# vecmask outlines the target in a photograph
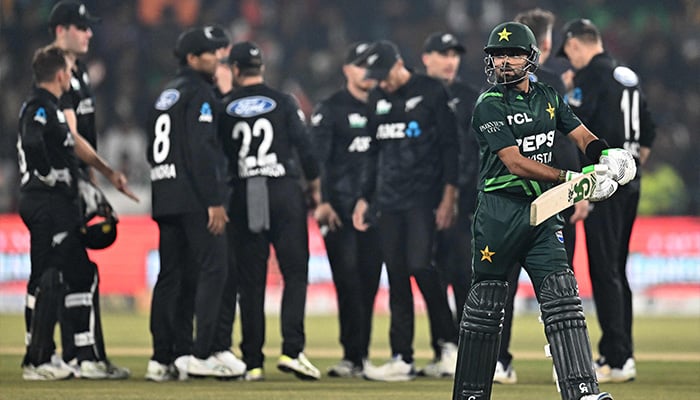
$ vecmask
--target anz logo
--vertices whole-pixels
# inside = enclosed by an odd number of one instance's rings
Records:
[[[235,100],[228,104],[226,108],[226,113],[233,116],[244,117],[252,117],[273,111],[277,105],[274,99],[264,96],[252,96],[250,97],[246,97]]]

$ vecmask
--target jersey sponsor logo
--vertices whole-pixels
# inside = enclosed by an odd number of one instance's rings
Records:
[[[271,112],[276,108],[276,103],[273,99],[263,96],[252,96],[248,97],[242,98],[233,101],[227,105],[226,110],[227,114],[234,116],[245,117],[251,117]]]
[[[367,122],[367,118],[363,115],[359,113],[352,113],[347,115],[347,117],[350,128],[363,128],[365,127]]]
[[[73,90],[78,91],[79,91],[81,87],[80,82],[75,76],[71,77],[70,84]]]
[[[481,133],[493,133],[500,132],[501,128],[501,127],[505,126],[505,122],[503,121],[498,120],[494,121],[489,121],[479,126],[479,129]]]
[[[624,86],[629,87],[633,87],[638,85],[639,79],[636,73],[629,68],[624,66],[617,66],[613,71],[613,76],[615,80]]]
[[[212,112],[211,107],[208,102],[203,102],[200,109],[200,114],[198,120],[199,122],[203,122],[210,123],[213,121],[213,116]]]
[[[46,125],[47,121],[47,115],[45,109],[41,107],[37,109],[33,118],[34,121],[38,122],[43,125]]]
[[[167,89],[161,93],[159,97],[156,102],[155,107],[158,110],[164,111],[169,109],[179,100],[180,96],[180,92],[176,89]]]
[[[577,87],[571,91],[567,93],[564,97],[564,101],[569,105],[573,107],[578,107],[582,106],[583,96],[581,88]]]
[[[545,145],[551,148],[554,144],[555,138],[555,132],[556,131],[552,130],[545,133],[540,133],[523,137],[524,138],[517,138],[516,140],[523,152],[531,152],[539,150],[541,146]]]
[[[353,139],[347,150],[349,152],[365,152],[369,149],[371,141],[371,136],[358,136]]]
[[[155,182],[156,181],[168,179],[174,179],[177,177],[176,168],[175,164],[169,163],[171,164],[164,164],[158,165],[152,168],[150,172],[151,181]]]
[[[323,114],[319,113],[316,113],[311,116],[311,120],[310,121],[312,126],[317,127],[315,126],[319,126],[322,121],[324,117]]]
[[[564,239],[563,234],[561,230],[559,230],[555,232],[555,235],[557,239],[560,243],[564,243]]]
[[[531,117],[526,113],[516,113],[512,115],[507,115],[506,117],[508,121],[508,125],[513,125],[514,122],[517,125],[522,125],[533,121]]]
[[[376,137],[378,140],[393,139],[402,139],[406,137],[405,128],[406,128],[406,124],[402,122],[398,123],[394,123],[380,124],[377,129]]]
[[[62,110],[57,110],[57,118],[60,124],[61,123],[66,123],[66,119],[65,115]]]
[[[381,99],[377,102],[375,111],[376,115],[380,115],[387,114],[391,111],[392,105],[390,102],[385,99]]]
[[[410,138],[416,138],[420,136],[422,132],[422,131],[417,121],[410,121],[407,128],[405,132],[406,136]]]
[[[76,114],[81,115],[91,114],[95,112],[95,108],[94,106],[93,99],[91,98],[86,98],[82,100],[81,100],[76,109]]]
[[[416,96],[406,100],[405,105],[405,112],[408,112],[415,108],[423,100],[423,96]]]

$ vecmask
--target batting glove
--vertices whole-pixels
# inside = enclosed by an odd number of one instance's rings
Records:
[[[620,185],[624,185],[633,180],[636,175],[637,169],[636,164],[633,157],[629,151],[619,148],[610,148],[603,151],[599,159],[600,163],[607,166],[609,176]]]
[[[582,172],[585,173],[595,170],[596,182],[594,190],[589,199],[592,202],[598,202],[606,199],[612,196],[620,185],[610,175],[608,166],[604,164],[596,164],[584,168]]]

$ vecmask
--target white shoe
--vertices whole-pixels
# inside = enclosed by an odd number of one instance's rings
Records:
[[[440,369],[440,363],[441,359],[434,359],[423,368],[417,371],[417,376],[426,377],[437,378],[441,378],[442,376]]]
[[[68,379],[74,376],[71,369],[57,366],[50,362],[47,362],[36,367],[29,365],[25,365],[23,368],[23,372],[22,376],[24,380],[41,381],[51,381]]]
[[[506,368],[501,361],[498,361],[496,365],[495,372],[493,378],[493,382],[497,383],[506,384],[513,384],[517,383],[517,375],[512,365],[512,361]]]
[[[108,379],[109,377],[107,370],[107,364],[103,361],[93,361],[85,360],[80,362],[80,377],[83,379]]]
[[[442,345],[441,358],[439,365],[439,369],[441,377],[453,377],[455,373],[458,355],[458,347],[456,344],[447,342]]]
[[[159,363],[154,360],[149,360],[147,367],[147,370],[145,375],[145,379],[150,381],[157,382],[162,382],[174,380],[175,378],[172,367],[164,364]]]
[[[351,360],[344,359],[335,365],[329,368],[327,373],[330,377],[351,378],[361,377],[363,372],[363,366],[354,364]]]
[[[188,365],[187,366],[187,374],[192,376],[226,378],[233,378],[236,376],[232,370],[225,364],[214,356],[210,356],[206,360],[198,358],[194,356],[190,356]]]
[[[381,366],[369,368],[365,368],[363,375],[365,379],[377,381],[393,382],[414,380],[416,374],[413,363],[407,363],[403,360],[401,355],[396,355],[388,362]]]
[[[294,373],[297,378],[304,380],[319,380],[321,376],[320,372],[306,357],[303,352],[298,354],[297,358],[292,358],[286,355],[280,356],[277,366],[280,371]]]
[[[245,374],[243,379],[246,381],[253,381],[255,382],[264,380],[264,372],[262,368],[254,368],[252,369],[247,371]]]
[[[607,392],[603,392],[598,394],[588,395],[582,397],[578,400],[614,400],[612,396]]]
[[[233,373],[234,377],[238,377],[242,376],[246,373],[247,367],[245,363],[240,359],[234,355],[230,350],[219,352],[214,354],[215,359],[216,358],[229,368]]]
[[[187,371],[190,357],[190,355],[183,355],[176,358],[173,364],[173,372],[176,376],[179,381],[184,381],[188,379],[188,375]]]
[[[131,372],[128,368],[124,367],[120,367],[114,364],[111,361],[107,360],[103,362],[106,364],[106,371],[108,379],[118,380],[130,378]]]
[[[634,358],[628,358],[622,368],[611,368],[610,378],[610,382],[617,383],[621,383],[631,381],[636,378],[636,366]]]

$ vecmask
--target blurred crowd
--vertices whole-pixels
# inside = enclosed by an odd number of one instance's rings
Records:
[[[580,17],[589,18],[602,30],[607,50],[636,70],[641,77],[658,129],[647,176],[653,178],[655,170],[664,171],[663,182],[676,182],[664,189],[672,199],[665,208],[654,211],[660,214],[700,214],[700,159],[697,155],[700,141],[700,79],[696,71],[700,68],[700,5],[694,0],[591,0],[575,2],[543,0],[355,0],[350,2],[313,0],[126,0],[115,2],[85,0],[85,5],[103,21],[94,31],[90,52],[86,58],[92,83],[96,93],[99,137],[98,151],[114,166],[126,172],[133,186],[148,186],[148,167],[144,157],[146,113],[165,80],[177,68],[172,49],[178,34],[188,26],[215,22],[228,29],[234,41],[253,40],[261,46],[266,56],[266,79],[271,85],[296,95],[308,117],[314,104],[339,88],[343,79],[339,72],[345,46],[355,40],[390,39],[398,44],[407,64],[419,68],[422,41],[431,31],[444,30],[454,32],[467,47],[467,54],[462,58],[460,77],[478,87],[484,87],[483,48],[489,29],[499,22],[511,19],[520,11],[535,7],[549,9],[557,15],[554,35],[556,48],[562,39],[558,30],[568,19]],[[54,0],[11,0],[0,2],[0,189],[0,212],[16,212],[18,187],[16,151],[17,117],[23,98],[31,88],[30,60],[35,49],[51,42],[46,22]],[[568,67],[560,60],[552,60],[551,68],[563,72]]]

